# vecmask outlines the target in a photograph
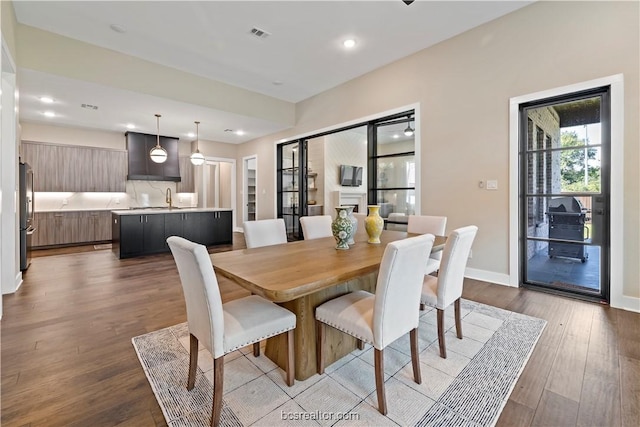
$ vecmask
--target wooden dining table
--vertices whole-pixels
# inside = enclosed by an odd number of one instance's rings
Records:
[[[354,238],[356,243],[347,250],[335,250],[336,242],[333,237],[298,241],[263,247],[211,254],[211,259],[216,273],[234,281],[244,288],[292,311],[297,317],[294,345],[295,365],[295,378],[299,380],[307,379],[316,373],[316,353],[315,308],[324,302],[352,291],[363,289],[374,293],[378,269],[387,243],[414,235],[403,231],[385,231],[381,235],[381,244],[367,244],[367,234],[360,230]],[[356,348],[356,339],[331,328],[327,328],[325,361],[327,365],[341,358]],[[286,366],[285,338],[277,336],[267,340],[265,355],[281,367]],[[437,235],[432,252],[443,249],[446,238]]]

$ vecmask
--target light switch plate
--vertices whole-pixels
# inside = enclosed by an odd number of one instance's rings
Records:
[[[498,181],[496,180],[487,180],[486,183],[486,189],[489,190],[497,190],[498,188]]]

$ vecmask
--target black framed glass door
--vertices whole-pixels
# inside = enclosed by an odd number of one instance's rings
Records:
[[[609,296],[609,203],[610,181],[610,103],[609,88],[598,89],[530,103],[520,106],[520,228],[521,283],[525,286],[607,301]]]
[[[284,219],[288,240],[298,240],[302,238],[302,234],[299,221],[300,217],[306,215],[306,203],[300,203],[307,199],[307,183],[305,178],[306,174],[306,141],[302,140],[284,144],[277,145],[277,209],[278,217]]]

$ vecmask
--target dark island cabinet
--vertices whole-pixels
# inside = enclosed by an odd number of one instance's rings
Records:
[[[113,253],[120,258],[125,258],[170,251],[165,239],[171,236],[179,236],[189,240],[206,246],[232,243],[232,211],[174,212],[134,215],[124,215],[112,214],[112,227]]]
[[[164,215],[146,214],[148,215],[115,215],[113,225],[113,247],[117,247],[119,251],[117,255],[121,258],[131,257],[141,255],[157,253],[165,251],[164,231]]]
[[[212,229],[214,233],[213,239],[215,244],[219,244],[232,243],[233,236],[232,229],[232,211],[218,211],[220,212],[215,212],[216,216],[214,217],[215,225]]]

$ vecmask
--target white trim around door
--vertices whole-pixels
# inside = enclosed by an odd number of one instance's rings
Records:
[[[630,297],[623,294],[623,272],[624,262],[623,243],[624,239],[623,218],[624,177],[623,173],[624,157],[624,81],[622,73],[606,77],[511,98],[509,109],[509,184],[509,286],[519,287],[520,256],[519,258],[518,194],[519,118],[519,108],[520,104],[542,99],[549,98],[605,86],[611,86],[611,169],[610,256],[610,307],[620,308],[632,311],[640,311],[640,299]]]

